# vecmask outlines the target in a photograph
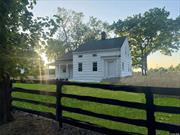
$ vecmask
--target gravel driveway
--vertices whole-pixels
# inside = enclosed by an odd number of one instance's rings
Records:
[[[7,124],[1,125],[0,128],[0,135],[102,135],[102,134],[87,130],[79,128],[74,127],[66,124],[64,124],[62,129],[61,130],[60,132],[58,129],[58,124],[55,122],[51,120],[46,119],[41,117],[39,117],[24,113],[16,112],[14,115],[15,120]]]

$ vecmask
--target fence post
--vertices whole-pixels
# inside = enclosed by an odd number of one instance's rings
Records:
[[[1,104],[0,115],[1,113],[0,123],[6,123],[13,120],[13,117],[11,113],[11,95],[12,85],[9,74],[7,73],[6,72],[3,76],[3,81],[1,93],[0,96],[1,94]]]
[[[56,82],[56,95],[57,93],[56,98],[56,119],[59,123],[59,128],[62,128],[62,104],[61,99],[62,95],[61,97],[62,89],[62,82],[58,80]]]
[[[152,89],[147,89],[146,94],[145,92],[146,101],[146,105],[147,107],[146,111],[147,121],[148,135],[156,135],[155,121],[154,110],[154,106],[153,102],[154,102],[153,94],[151,90]]]

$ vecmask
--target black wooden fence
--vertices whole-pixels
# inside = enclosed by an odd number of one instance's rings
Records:
[[[26,93],[52,96],[56,98],[56,104],[48,103],[26,99],[12,97],[12,101],[17,101],[35,104],[51,107],[56,109],[56,115],[48,112],[42,112],[34,110],[22,108],[16,106],[12,106],[12,109],[18,110],[39,115],[45,117],[55,120],[59,122],[60,127],[62,127],[62,123],[66,123],[83,128],[88,129],[107,134],[134,134],[136,133],[125,132],[117,130],[110,129],[89,123],[81,121],[66,117],[62,115],[62,111],[64,111],[76,113],[91,116],[98,118],[119,122],[123,122],[124,123],[133,125],[146,127],[148,130],[148,135],[155,135],[157,130],[163,130],[168,131],[172,133],[180,133],[180,125],[169,124],[167,123],[163,123],[155,121],[155,112],[160,112],[176,114],[180,114],[180,107],[154,105],[154,94],[162,95],[175,96],[180,97],[180,88],[165,88],[153,87],[131,86],[108,85],[106,84],[97,84],[83,83],[75,82],[57,81],[56,84],[57,87],[56,92],[51,92],[35,90],[25,89],[14,87],[11,92],[19,92]],[[140,119],[133,119],[102,114],[91,111],[62,105],[61,101],[62,97],[76,99],[84,101],[88,101],[93,102],[120,106],[145,110],[147,119],[146,120]],[[124,101],[113,99],[93,97],[91,96],[86,96],[70,94],[66,94],[62,92],[62,87],[65,85],[69,85],[94,88],[99,88],[105,90],[117,91],[121,91],[137,93],[145,93],[146,103],[140,103],[134,102]]]

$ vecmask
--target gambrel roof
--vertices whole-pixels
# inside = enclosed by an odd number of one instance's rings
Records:
[[[79,46],[74,52],[90,51],[93,50],[100,50],[117,48],[121,48],[121,47],[123,44],[126,38],[127,37],[117,37],[119,38],[114,38],[102,40],[96,40],[90,41]]]

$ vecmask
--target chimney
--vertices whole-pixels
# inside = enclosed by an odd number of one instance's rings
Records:
[[[107,36],[105,32],[103,32],[105,31],[101,32],[101,40],[105,40]]]

